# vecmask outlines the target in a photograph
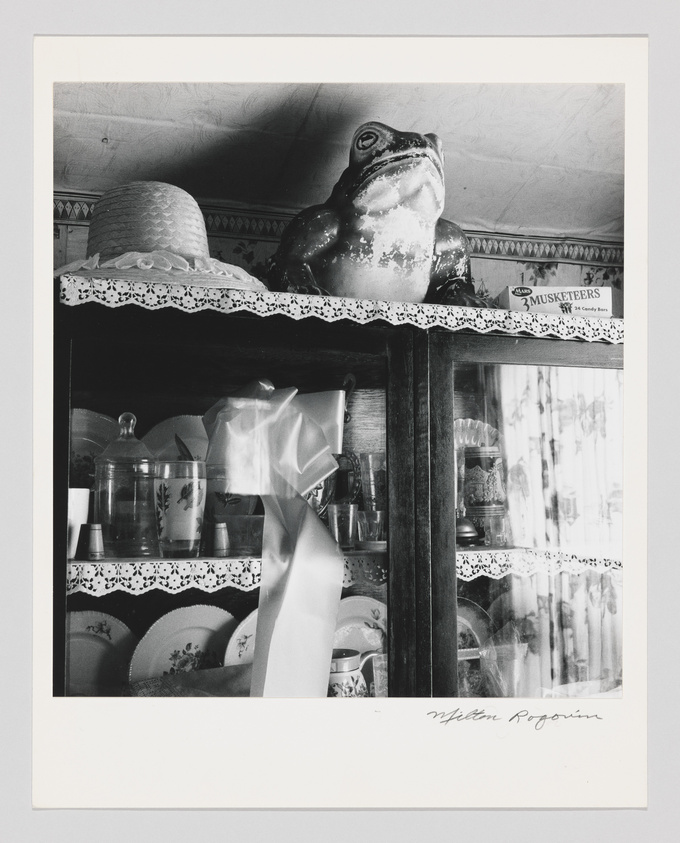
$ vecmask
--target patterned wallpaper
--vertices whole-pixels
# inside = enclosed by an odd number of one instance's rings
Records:
[[[537,286],[607,286],[613,289],[614,316],[622,316],[623,280],[623,244],[531,237],[515,237],[467,231],[471,252],[471,266],[477,292],[493,298],[506,286],[518,285]],[[246,269],[256,277],[262,277],[266,262],[276,249],[281,235],[293,214],[210,206],[202,206],[211,256]],[[54,194],[55,268],[86,256],[87,228],[97,196],[59,194]]]

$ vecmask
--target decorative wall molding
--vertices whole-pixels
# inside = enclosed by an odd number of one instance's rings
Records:
[[[537,237],[522,237],[474,232],[467,231],[472,257],[512,260],[522,262],[544,262],[571,263],[604,266],[623,266],[623,245],[591,242],[587,241]]]
[[[53,219],[54,223],[89,225],[91,218],[94,205],[98,198],[96,195],[66,193],[55,193],[53,197]]]
[[[222,236],[237,237],[253,240],[272,241],[278,242],[286,227],[294,215],[288,214],[251,211],[202,207],[208,237]]]
[[[546,262],[569,263],[597,266],[623,266],[623,245],[581,240],[528,236],[524,236],[466,231],[469,240],[472,257],[527,262]],[[240,238],[256,241],[277,242],[294,214],[280,211],[253,210],[218,204],[203,205],[199,204],[204,215],[208,237],[219,237]],[[97,195],[55,192],[53,200],[54,223],[89,225]]]

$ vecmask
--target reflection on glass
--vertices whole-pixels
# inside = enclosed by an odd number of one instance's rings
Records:
[[[460,695],[541,697],[620,695],[622,679],[622,375],[621,371],[559,367],[499,365],[463,367],[457,374],[456,418],[475,418],[489,430],[497,431],[505,496],[501,514],[499,500],[491,501],[505,526],[502,537],[490,520],[476,517],[476,506],[467,506],[472,489],[478,498],[490,464],[481,468],[467,455],[492,456],[487,442],[470,443],[465,450],[457,449],[459,487],[457,508],[473,521],[480,535],[470,557],[459,561],[459,595],[477,602],[491,617],[490,636],[479,642],[479,656],[459,662]]]
[[[499,371],[500,423],[508,474],[508,512],[515,543],[522,546],[570,550],[588,557],[594,554],[621,554],[622,516],[622,372],[610,370],[516,366],[501,366]]]

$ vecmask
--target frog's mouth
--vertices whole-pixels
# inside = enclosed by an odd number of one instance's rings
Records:
[[[442,166],[438,157],[430,149],[425,148],[418,150],[410,150],[400,153],[396,153],[375,159],[373,163],[363,170],[361,176],[352,186],[351,191],[356,193],[368,182],[372,180],[377,174],[384,170],[392,171],[398,170],[401,164],[412,164],[416,167],[421,161],[425,160],[432,165],[443,184],[444,177]]]

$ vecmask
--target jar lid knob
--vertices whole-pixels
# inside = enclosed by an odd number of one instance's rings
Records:
[[[134,438],[134,430],[137,420],[135,415],[130,412],[124,412],[119,416],[118,421],[120,427],[119,438]]]

